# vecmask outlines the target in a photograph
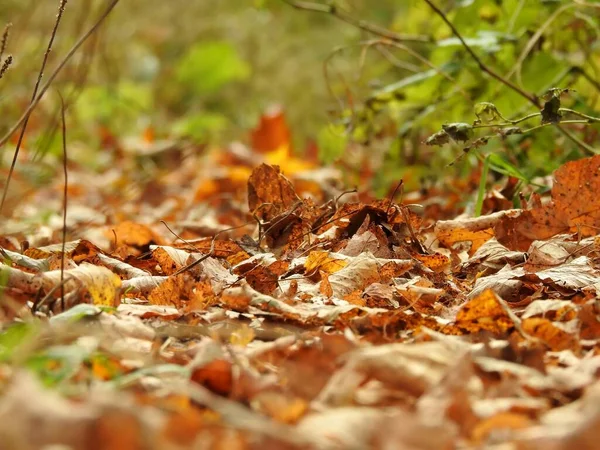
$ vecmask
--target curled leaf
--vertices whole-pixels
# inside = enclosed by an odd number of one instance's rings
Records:
[[[436,133],[431,136],[425,141],[426,145],[433,146],[439,145],[440,146],[449,142],[450,136],[443,130]]]
[[[452,124],[442,125],[443,131],[450,136],[453,140],[461,142],[465,142],[472,138],[473,132],[473,126],[469,124],[465,123],[450,123]]]
[[[474,123],[487,123],[492,122],[498,119],[506,121],[506,120],[498,110],[496,106],[492,103],[488,102],[481,102],[476,104],[474,110],[477,119]]]

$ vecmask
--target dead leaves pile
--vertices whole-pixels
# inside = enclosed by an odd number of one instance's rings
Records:
[[[41,241],[21,231],[2,236],[3,330],[0,339],[0,441],[15,449],[33,449],[52,444],[103,449],[264,448],[291,449],[441,449],[464,448],[550,449],[593,448],[600,419],[600,315],[599,228],[600,156],[569,163],[557,170],[549,201],[534,196],[530,209],[502,210],[480,217],[440,221],[415,207],[382,200],[362,203],[355,194],[338,190],[335,182],[308,161],[293,161],[289,179],[279,166],[265,163],[282,153],[291,158],[288,133],[259,130],[253,136],[257,154],[240,147],[213,157],[211,174],[207,170],[186,184],[189,197],[164,194],[176,191],[173,173],[162,175],[131,196],[137,206],[133,209],[125,202],[101,219],[74,215],[72,226],[82,237],[65,245]],[[191,168],[183,159],[176,176],[188,181]],[[82,211],[91,194],[74,198],[74,211]],[[270,118],[261,127],[282,126],[280,119]],[[101,197],[109,204],[112,186]],[[166,221],[177,237],[159,223]]]

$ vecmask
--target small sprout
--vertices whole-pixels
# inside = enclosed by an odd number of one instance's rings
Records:
[[[477,118],[473,125],[477,125],[481,123],[487,123],[492,122],[498,119],[502,120],[507,121],[498,110],[496,106],[492,103],[488,102],[482,102],[475,105],[474,111]]]
[[[442,125],[443,131],[449,135],[454,141],[465,142],[472,138],[473,132],[473,126],[469,124],[465,123],[450,123],[452,124]]]
[[[445,144],[449,142],[450,136],[444,131],[439,131],[431,136],[425,141],[426,145],[433,146],[440,146]]]

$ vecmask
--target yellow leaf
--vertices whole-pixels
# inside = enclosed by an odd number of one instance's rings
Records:
[[[346,261],[332,258],[328,252],[324,251],[313,251],[308,256],[305,264],[306,272],[308,273],[312,273],[318,270],[330,274],[332,274],[346,267],[347,263]]]

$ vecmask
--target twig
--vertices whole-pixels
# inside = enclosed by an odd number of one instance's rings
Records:
[[[334,4],[322,4],[310,2],[294,0],[283,0],[284,2],[297,9],[329,14],[341,20],[362,30],[385,38],[397,42],[409,42],[432,43],[431,37],[420,35],[409,35],[396,33],[381,27],[353,17]]]
[[[64,181],[63,204],[63,221],[62,238],[61,261],[61,271],[60,275],[61,289],[61,310],[65,312],[64,281],[65,251],[67,227],[67,210],[68,188],[67,152],[66,135],[65,104],[63,97],[59,93],[61,104],[62,132],[63,160]]]
[[[541,116],[541,113],[532,113],[516,120],[505,119],[506,123],[497,123],[483,124],[473,125],[473,129],[481,128],[500,127],[508,127],[513,126],[521,122],[537,117]]]
[[[534,105],[539,108],[541,106],[539,100],[531,94],[529,94],[519,87],[507,79],[501,76],[487,66],[472,49],[466,42],[456,28],[449,20],[445,14],[430,0],[424,0],[442,19],[450,28],[455,36],[458,38],[464,48],[478,65],[481,70],[505,85],[525,98]]]
[[[213,237],[211,242],[211,246],[208,253],[204,255],[198,259],[174,272],[171,276],[176,276],[191,269],[213,255],[215,246],[216,238],[221,232],[217,232]]]
[[[67,0],[60,0],[58,11],[56,18],[46,50],[43,59],[34,88],[30,104],[33,104],[36,98],[43,76],[50,53],[67,3]],[[16,146],[6,182],[4,186],[2,198],[0,205],[0,213],[2,212],[9,186],[14,170],[18,156],[26,130],[28,124],[29,116],[27,116],[23,122],[21,130]]]
[[[99,27],[104,21],[120,0],[112,0],[110,4],[97,20],[84,35],[82,35],[65,56],[54,70],[40,91],[34,102],[30,104],[16,123],[0,140],[0,147],[6,144],[22,124],[27,120],[31,113],[39,103],[47,91],[58,75],[76,52]]]

